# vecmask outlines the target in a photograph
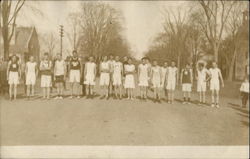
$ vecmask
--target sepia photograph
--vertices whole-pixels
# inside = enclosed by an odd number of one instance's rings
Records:
[[[249,158],[249,1],[231,0],[187,0],[145,1],[121,0],[114,1],[46,0],[0,0],[0,159],[42,158],[46,159],[75,158],[142,159],[163,158]]]

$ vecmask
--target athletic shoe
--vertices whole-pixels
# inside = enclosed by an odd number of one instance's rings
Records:
[[[74,97],[72,96],[68,97],[71,99]]]
[[[62,95],[61,97],[60,95],[59,99],[63,99]]]
[[[215,105],[213,104],[211,104],[211,107],[215,107]]]
[[[214,105],[218,108],[219,108],[219,104]]]

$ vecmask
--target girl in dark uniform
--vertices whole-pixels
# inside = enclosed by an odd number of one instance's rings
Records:
[[[17,85],[18,85],[21,78],[21,71],[20,67],[21,68],[16,56],[14,54],[11,58],[11,59],[8,64],[7,71],[7,78],[9,86],[9,96],[11,101],[12,99],[12,95],[14,96],[14,100],[16,99],[17,93]]]
[[[191,69],[189,64],[186,64],[186,66],[183,70],[182,68],[181,74],[180,81],[181,79],[182,87],[183,95],[184,99],[183,104],[190,104],[190,100],[192,87],[193,76],[192,73],[192,69]]]

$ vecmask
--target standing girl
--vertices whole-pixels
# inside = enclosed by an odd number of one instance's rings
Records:
[[[158,103],[162,102],[160,100],[161,85],[162,81],[161,83],[162,78],[161,77],[161,68],[162,67],[158,66],[158,64],[156,60],[153,61],[153,66],[151,68],[151,81],[153,86],[154,94],[154,102],[160,102]]]
[[[109,91],[110,75],[110,65],[108,61],[108,57],[106,56],[104,56],[103,59],[103,61],[101,61],[100,66],[100,83],[101,91],[103,91],[101,99],[105,98],[105,96],[107,100],[109,97]]]
[[[223,78],[221,72],[221,70],[217,67],[217,63],[215,62],[212,63],[212,68],[209,69],[210,75],[210,89],[212,93],[211,96],[212,94],[212,102],[211,107],[212,107],[216,106],[215,107],[219,108],[219,96],[220,84],[220,80],[221,82],[221,86],[224,87],[224,83]]]
[[[113,66],[113,85],[115,89],[115,98],[123,99],[122,98],[122,81],[123,69],[123,65],[120,61],[120,60],[119,56],[116,56],[115,58],[115,62]],[[119,93],[119,98],[118,96]]]
[[[52,84],[52,73],[51,71],[52,67],[52,63],[49,59],[49,57],[48,53],[46,53],[44,54],[44,58],[40,63],[41,79],[41,86],[43,90],[43,99],[47,98],[48,100],[50,97],[50,91]]]
[[[190,104],[191,93],[192,89],[193,77],[192,73],[192,69],[191,69],[189,64],[186,64],[185,68],[183,70],[182,68],[180,79],[182,85],[183,97],[184,101],[183,99],[183,104]]]
[[[90,55],[89,60],[85,65],[84,72],[84,76],[85,78],[84,83],[86,86],[86,92],[87,98],[93,98],[94,92],[93,93],[95,84],[96,72],[96,65],[94,61],[94,57]]]
[[[25,68],[26,82],[27,89],[26,94],[27,92],[27,97],[30,98],[30,96],[34,96],[34,89],[36,81],[36,78],[38,74],[37,64],[34,60],[34,58],[35,57],[31,56],[30,55],[29,60],[26,64]]]
[[[142,58],[142,62],[143,63],[139,64],[138,69],[138,76],[139,84],[138,84],[140,88],[140,94],[141,99],[146,100],[147,98],[147,89],[149,85],[149,67],[146,63],[146,59],[144,58]]]
[[[174,94],[177,82],[178,70],[174,61],[173,62],[172,60],[171,65],[172,66],[168,67],[166,78],[167,76],[167,86],[166,86],[168,93],[168,103],[171,104],[173,103],[174,99]]]
[[[204,104],[206,104],[206,91],[207,79],[207,75],[209,75],[209,73],[207,69],[205,67],[204,63],[200,63],[198,64],[197,75],[197,91],[199,94],[199,105]]]
[[[132,60],[130,57],[128,60],[128,65],[125,65],[125,82],[124,86],[127,91],[128,99],[129,99],[133,100],[134,98],[135,81],[134,76],[135,70],[135,66],[136,65],[132,64]]]
[[[12,99],[12,93],[14,97],[14,100],[16,100],[17,92],[17,85],[18,85],[21,78],[21,72],[20,65],[19,63],[16,55],[13,55],[11,58],[11,59],[8,64],[7,71],[7,78],[9,86],[9,96],[11,101]]]

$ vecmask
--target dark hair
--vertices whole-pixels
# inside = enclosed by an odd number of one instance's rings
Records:
[[[200,67],[204,67],[204,63],[200,63],[198,64]]]
[[[45,51],[44,56],[49,56],[48,52],[46,52]]]

